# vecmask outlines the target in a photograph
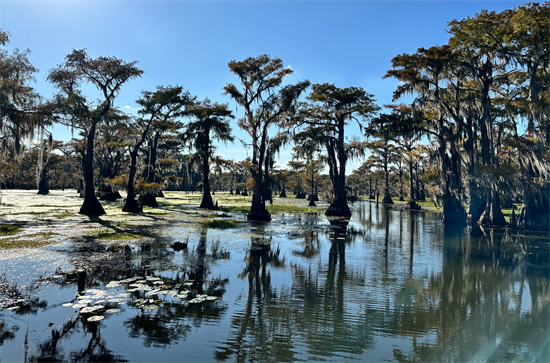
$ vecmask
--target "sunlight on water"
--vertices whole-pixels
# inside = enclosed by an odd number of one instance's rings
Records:
[[[33,286],[25,304],[0,311],[1,361],[17,361],[38,359],[66,361],[99,359],[105,361],[326,361],[525,361],[529,362],[548,361],[548,322],[550,318],[548,236],[500,229],[492,230],[442,225],[437,213],[355,203],[354,216],[347,226],[332,225],[321,215],[278,215],[268,224],[246,224],[239,228],[227,230],[197,230],[175,223],[169,233],[173,241],[186,242],[185,247],[173,248],[170,242],[115,247],[95,246],[66,246],[64,250],[49,248],[46,253],[11,259],[0,271],[12,276],[34,267],[26,284]]]

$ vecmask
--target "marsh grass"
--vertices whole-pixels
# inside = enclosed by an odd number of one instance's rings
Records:
[[[103,239],[114,241],[129,240],[134,240],[139,239],[145,237],[149,237],[149,235],[145,233],[135,232],[116,232],[101,230],[95,230],[90,233],[89,236],[94,238]]]
[[[73,217],[77,215],[78,214],[74,213],[68,211],[64,211],[61,213],[53,215],[53,217],[58,218],[56,219],[61,219]]]
[[[6,236],[13,235],[21,231],[21,230],[23,226],[20,224],[0,224],[0,236]]]
[[[224,212],[239,213],[248,213],[250,210],[250,206],[234,205],[236,206],[223,206],[219,207],[219,210]]]
[[[37,207],[54,208],[58,208],[61,206],[59,205],[52,205],[44,204],[40,204],[38,205],[34,205],[28,206],[32,208],[33,207]]]
[[[60,234],[53,232],[42,232],[22,236],[21,237],[4,239],[0,240],[0,249],[9,249],[32,248],[38,248],[53,244],[57,241],[52,238]]]
[[[201,226],[205,228],[219,228],[221,229],[234,228],[238,227],[239,223],[234,221],[228,220],[213,220],[209,221],[201,222]]]
[[[19,212],[11,213],[11,215],[44,215],[49,214],[52,212],[45,211],[37,212],[33,211],[30,211],[26,212]]]
[[[319,209],[315,209],[308,207],[303,207],[294,205],[286,204],[275,204],[267,206],[267,210],[271,213],[310,213],[319,212]]]

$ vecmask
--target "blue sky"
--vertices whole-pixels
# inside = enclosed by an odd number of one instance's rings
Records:
[[[114,104],[129,112],[135,112],[135,102],[143,90],[154,90],[159,85],[180,85],[202,99],[207,97],[214,101],[228,103],[235,110],[235,103],[223,93],[223,85],[239,82],[228,70],[226,62],[264,54],[280,58],[296,72],[287,82],[309,79],[313,83],[333,83],[339,87],[358,86],[373,94],[380,106],[390,103],[397,81],[381,79],[390,66],[392,57],[402,53],[414,53],[417,48],[446,44],[449,37],[446,31],[447,21],[473,16],[482,9],[501,11],[525,3],[521,1],[264,1],[20,1],[0,0],[0,28],[11,33],[9,48],[31,49],[31,62],[39,69],[34,86],[44,98],[50,98],[55,91],[46,81],[48,70],[64,61],[64,56],[74,49],[86,48],[90,56],[110,55],[129,61],[137,61],[144,74],[140,79],[129,81],[122,89]],[[232,145],[220,146],[218,151],[235,160],[242,160],[248,155],[239,141]],[[58,127],[54,129],[54,139],[69,140],[70,131]],[[235,119],[233,126],[236,136],[247,141],[247,134],[238,129]],[[348,137],[358,133],[358,128],[350,127]],[[283,161],[289,159],[290,154],[288,150],[280,156]],[[89,94],[91,100],[99,96],[93,88]],[[359,161],[349,166],[356,167]]]

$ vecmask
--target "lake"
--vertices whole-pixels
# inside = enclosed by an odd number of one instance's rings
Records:
[[[200,229],[188,223],[171,223],[164,238],[152,243],[129,243],[113,245],[67,240],[34,253],[0,261],[0,271],[8,281],[15,281],[29,293],[20,308],[0,310],[0,361],[5,362],[41,361],[170,362],[190,362],[341,361],[546,362],[550,360],[550,235],[545,233],[444,225],[435,211],[407,211],[397,206],[385,206],[359,201],[352,206],[353,217],[348,224],[331,224],[322,214],[277,214],[270,223],[246,223],[236,229]]]

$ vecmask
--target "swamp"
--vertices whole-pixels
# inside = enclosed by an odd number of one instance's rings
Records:
[[[403,205],[382,205],[362,199],[350,205],[353,214],[348,223],[325,218],[326,203],[319,202],[317,207],[307,207],[306,200],[274,198],[274,204],[284,212],[272,211],[272,222],[247,222],[245,206],[250,206],[250,198],[218,192],[220,211],[199,210],[201,193],[167,192],[157,208],[147,208],[140,214],[121,213],[122,201],[104,202],[106,214],[97,218],[76,214],[81,202],[75,190],[53,191],[47,196],[36,195],[34,191],[3,190],[4,210],[0,240],[0,358],[1,362],[66,361],[76,362],[263,361],[500,361],[531,362],[546,361],[549,355],[550,286],[548,233],[441,223],[441,212],[430,209],[406,210]]]

